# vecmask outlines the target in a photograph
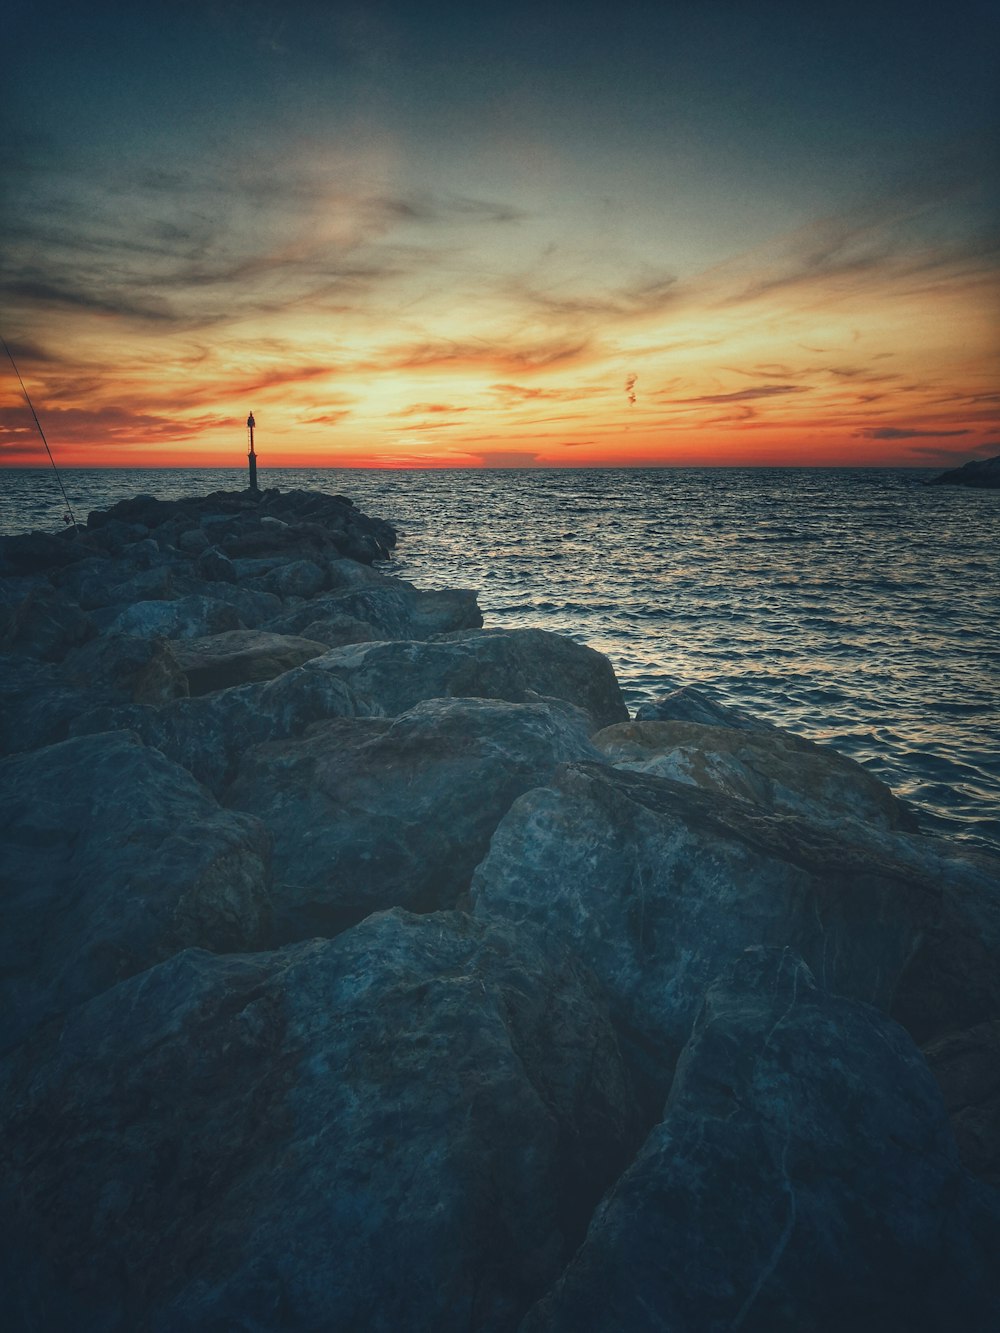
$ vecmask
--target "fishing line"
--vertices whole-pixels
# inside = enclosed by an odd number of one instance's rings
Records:
[[[43,430],[12,354],[1,333],[0,341],[13,368],[22,392],[30,410],[36,426],[41,437],[65,503],[69,521],[76,527],[76,520],[55,461]]]

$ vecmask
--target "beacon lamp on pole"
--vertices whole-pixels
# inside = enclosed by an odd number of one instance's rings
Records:
[[[254,434],[255,422],[252,410],[247,420],[249,445],[248,450],[249,480],[250,491],[257,492],[256,459],[254,448]]]

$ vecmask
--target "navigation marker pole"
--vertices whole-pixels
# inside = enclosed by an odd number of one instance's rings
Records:
[[[254,450],[254,434],[255,422],[252,410],[247,420],[249,440],[248,454],[249,474],[249,482],[250,490],[256,493],[258,489],[256,471],[256,456]]]

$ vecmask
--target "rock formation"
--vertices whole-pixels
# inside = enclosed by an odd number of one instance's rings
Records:
[[[927,484],[936,485],[954,485],[978,488],[1000,488],[1000,454],[989,459],[970,461],[958,468],[952,469],[929,480]]]
[[[921,833],[912,812],[859,764],[679,683],[630,720],[609,661],[586,647],[542,630],[484,629],[474,592],[418,589],[378,568],[396,535],[337,495],[268,491],[163,501],[144,495],[90,516],[86,528],[0,539],[0,880],[6,927],[0,955],[0,1257],[8,1328],[73,1333],[320,1330],[570,1333],[991,1329],[1000,1325],[1000,860]]]

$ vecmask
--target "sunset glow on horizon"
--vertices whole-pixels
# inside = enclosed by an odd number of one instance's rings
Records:
[[[589,7],[488,18],[434,5],[419,19],[397,4],[354,9],[292,4],[279,19],[262,5],[149,13],[109,4],[88,15],[58,5],[23,8],[13,32],[32,58],[5,93],[4,312],[0,323],[59,463],[68,466],[237,466],[246,448],[245,417],[254,411],[261,467],[400,467],[678,465],[937,465],[1000,452],[995,98],[988,80],[996,22],[961,23],[953,10],[915,32],[895,26],[899,5],[841,9],[839,26],[784,6]],[[41,443],[9,365],[0,370],[0,466],[42,466]]]

